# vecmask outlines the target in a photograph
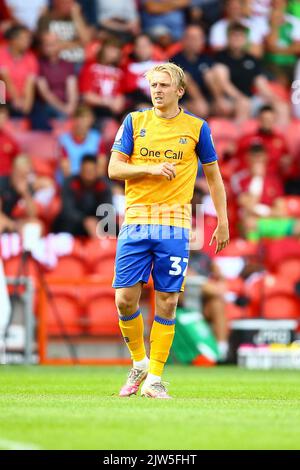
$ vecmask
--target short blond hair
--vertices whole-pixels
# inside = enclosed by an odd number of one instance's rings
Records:
[[[156,65],[150,69],[150,70],[145,73],[145,76],[150,83],[152,78],[155,72],[164,72],[169,74],[171,78],[172,84],[176,84],[177,88],[181,88],[186,89],[186,78],[183,69],[177,65],[173,63],[167,62],[169,63],[165,63],[157,65]]]

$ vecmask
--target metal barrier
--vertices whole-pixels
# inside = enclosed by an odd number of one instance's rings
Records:
[[[19,286],[24,287],[24,293],[19,293],[19,297],[23,303],[24,321],[25,332],[24,355],[24,364],[32,364],[36,362],[34,358],[35,348],[34,332],[35,328],[35,318],[33,312],[33,299],[34,291],[33,284],[31,278],[22,276],[18,278],[10,277],[6,277],[6,281],[8,286],[13,286],[17,287]],[[13,320],[13,312],[11,318]],[[4,341],[4,347],[5,345],[5,339]]]

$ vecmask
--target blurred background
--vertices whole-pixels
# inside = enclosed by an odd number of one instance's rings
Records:
[[[151,105],[145,71],[156,64],[170,60],[181,66],[187,74],[187,90],[182,101],[182,107],[209,121],[227,193],[231,244],[216,257],[209,242],[217,221],[200,163],[193,202],[193,225],[198,227],[196,204],[202,204],[201,225],[204,235],[203,248],[192,250],[185,293],[180,300],[176,335],[170,361],[201,366],[229,362],[251,367],[299,366],[300,266],[300,0],[52,0],[0,0],[0,260],[0,363],[127,363],[128,356],[120,337],[111,282],[113,276],[116,242],[113,232],[99,239],[97,208],[102,203],[113,204],[117,218],[116,234],[124,218],[124,185],[107,179],[107,168],[112,142],[126,113]],[[153,287],[151,282],[144,289],[142,306],[149,327],[153,314]]]

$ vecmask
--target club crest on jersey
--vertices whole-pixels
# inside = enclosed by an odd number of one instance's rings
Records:
[[[182,136],[179,140],[179,143],[182,144],[187,144],[187,138],[182,138]]]
[[[140,131],[140,135],[139,133],[140,137],[144,137],[146,134],[146,129],[142,128]]]

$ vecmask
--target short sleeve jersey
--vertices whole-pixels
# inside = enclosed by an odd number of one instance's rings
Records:
[[[203,120],[181,109],[179,114],[173,118],[169,119],[158,117],[153,108],[128,114],[120,128],[116,136],[112,151],[120,152],[128,157],[128,164],[135,165],[153,165],[159,163],[168,162],[176,165],[176,176],[171,182],[162,176],[145,176],[127,180],[125,185],[126,205],[126,212],[125,223],[132,224],[153,224],[172,225],[181,227],[190,228],[191,209],[190,205],[193,194],[199,159],[202,164],[211,164],[218,160],[208,124]]]

